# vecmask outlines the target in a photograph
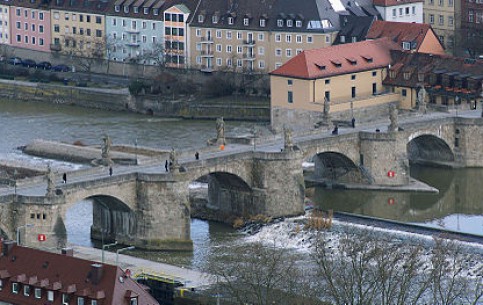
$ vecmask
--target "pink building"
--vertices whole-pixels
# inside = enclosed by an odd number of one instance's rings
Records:
[[[51,30],[50,11],[48,6],[44,0],[35,0],[23,1],[15,0],[10,8],[10,29],[11,45],[17,47],[33,50],[48,52],[50,52],[51,34]]]

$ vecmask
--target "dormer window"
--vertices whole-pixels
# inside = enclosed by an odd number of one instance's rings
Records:
[[[409,72],[405,72],[404,71],[403,76],[405,80],[409,80],[411,76],[411,73]]]
[[[24,290],[24,296],[30,296],[30,287],[29,285],[25,285],[23,286]]]
[[[261,20],[260,18],[260,23],[259,21],[260,27],[265,27],[266,25],[266,20],[262,18]]]
[[[277,22],[277,26],[279,27],[283,27],[283,22],[284,24],[283,19],[278,19]]]
[[[138,301],[137,297],[132,297],[131,299],[130,297],[130,301],[129,305],[138,305]]]
[[[232,17],[228,17],[228,23],[229,25],[233,25],[234,23],[234,18]]]
[[[395,79],[397,74],[396,71],[391,70],[389,73],[389,75],[391,79]]]
[[[125,6],[123,7],[124,13],[129,13],[129,6]]]
[[[216,24],[217,22],[218,24],[218,16],[217,15],[213,15],[212,18],[212,23]]]
[[[19,284],[15,282],[13,282],[12,285],[12,293],[17,294],[18,294],[19,290]]]
[[[298,20],[297,20],[295,24],[297,28],[303,27],[302,26],[302,21]]]
[[[243,22],[244,26],[248,26],[249,24],[249,18],[245,17],[243,20]]]
[[[198,21],[199,23],[203,23],[204,21],[204,15],[198,15]]]
[[[138,7],[134,7],[133,9],[134,13],[137,13],[135,14],[139,13],[139,8]]]
[[[362,56],[366,61],[367,63],[371,63],[373,62],[373,58],[371,56],[367,55],[362,55]]]
[[[120,12],[120,7],[121,6],[117,5],[115,7],[115,12]]]
[[[405,50],[410,50],[411,48],[411,43],[409,42],[403,42],[402,44],[402,48]]]
[[[339,68],[343,65],[342,64],[340,61],[336,60],[331,60],[332,64],[336,67]]]
[[[340,36],[340,41],[341,43],[345,43],[345,36],[343,35]]]
[[[420,82],[424,82],[425,75],[423,74],[425,73],[418,73],[418,81]]]
[[[159,9],[153,9],[153,14],[155,15],[159,15]]]
[[[149,8],[147,7],[146,6],[143,10],[143,12],[145,15],[149,14]]]
[[[287,27],[293,27],[293,20],[287,20]]]

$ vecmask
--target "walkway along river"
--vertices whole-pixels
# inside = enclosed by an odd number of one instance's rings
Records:
[[[0,149],[1,159],[24,159],[15,148],[38,138],[71,143],[78,141],[91,145],[100,145],[102,136],[107,133],[115,143],[134,144],[168,149],[173,146],[179,148],[191,148],[205,146],[207,139],[216,137],[215,121],[190,121],[170,120],[129,114],[108,112],[67,106],[0,101],[0,120],[2,128],[2,137],[0,137]],[[439,189],[440,194],[420,194],[385,192],[327,190],[315,188],[307,191],[313,202],[323,208],[408,222],[424,224],[476,234],[483,234],[483,191],[474,183],[483,179],[483,169],[450,170],[446,169],[412,168],[413,176]],[[239,233],[224,225],[197,220],[193,220],[192,225],[193,253],[134,253],[141,256],[149,255],[150,259],[197,268],[201,267],[206,257],[210,255],[212,247],[229,242],[236,242],[240,237]],[[68,211],[67,229],[69,242],[90,247],[89,231],[92,220],[92,208],[90,202],[82,201]],[[252,130],[253,123],[226,122],[227,134],[248,134]],[[29,158],[29,162],[45,162],[45,161]]]

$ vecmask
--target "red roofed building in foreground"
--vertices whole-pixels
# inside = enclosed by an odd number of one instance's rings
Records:
[[[15,242],[7,241],[2,244],[2,250],[0,258],[0,304],[27,305],[153,305],[160,305],[142,286],[132,279],[120,268],[116,266],[98,263],[73,257],[71,251],[63,251],[67,254],[56,254],[30,248],[17,246]]]
[[[415,23],[397,22],[381,21],[377,20],[372,23],[366,36],[367,40],[387,37],[389,38],[401,46],[403,50],[442,55],[445,54],[444,46],[442,45],[437,36],[429,24]]]
[[[316,124],[321,122],[324,109],[329,106],[331,115],[335,119],[351,120],[353,116],[357,118],[364,115],[365,119],[387,113],[387,103],[398,102],[398,95],[385,90],[382,83],[387,73],[387,69],[391,62],[390,50],[400,50],[401,46],[386,38],[339,45],[324,48],[304,51],[279,68],[270,73],[271,95],[271,125],[276,130],[280,130],[283,124],[289,124],[295,128],[309,128]],[[337,117],[338,112],[341,116]]]

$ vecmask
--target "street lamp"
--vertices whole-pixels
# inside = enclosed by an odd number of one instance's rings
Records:
[[[135,247],[134,246],[130,246],[130,247],[119,249],[116,251],[116,266],[118,266],[119,254],[121,252],[135,249]]]
[[[17,245],[20,245],[20,229],[23,228],[32,227],[35,225],[31,224],[27,224],[17,227],[16,232]]]
[[[104,254],[104,250],[109,247],[117,245],[117,241],[114,242],[114,243],[103,245],[102,246],[101,262],[104,263],[105,259],[103,258],[105,258]]]

